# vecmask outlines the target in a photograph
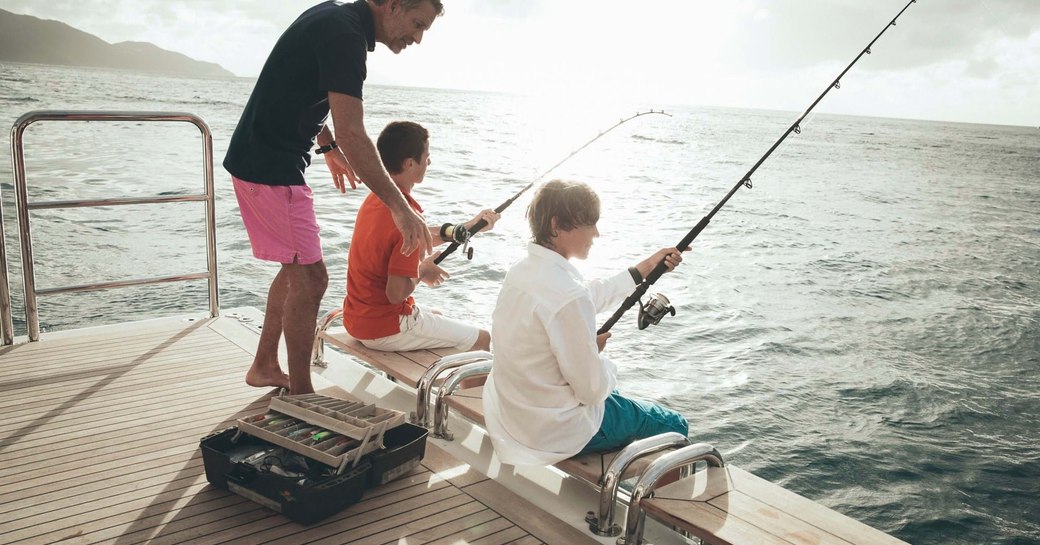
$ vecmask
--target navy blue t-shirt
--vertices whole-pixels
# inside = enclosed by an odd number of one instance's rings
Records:
[[[232,137],[223,164],[226,170],[241,180],[268,185],[305,185],[304,171],[310,163],[310,150],[329,113],[328,92],[333,91],[361,99],[366,72],[367,53],[375,48],[375,33],[372,13],[365,0],[358,0],[351,4],[339,4],[330,0],[306,10],[279,38],[265,64]]]

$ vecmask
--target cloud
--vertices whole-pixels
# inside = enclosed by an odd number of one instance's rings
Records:
[[[445,0],[446,12],[418,47],[396,56],[379,47],[369,63],[369,82],[419,86],[528,92],[547,96],[642,98],[647,106],[681,102],[779,109],[801,110],[906,4],[907,0],[732,0],[725,2],[660,0],[648,5],[619,0]],[[971,120],[1036,125],[1038,107],[1034,79],[1040,68],[1040,0],[918,0],[844,79],[842,92],[830,95],[820,109],[872,115]],[[294,18],[318,0],[0,0],[0,8],[61,21],[110,41],[148,41],[203,61],[216,62],[241,76],[256,76],[277,38]],[[872,90],[867,96],[855,93],[856,86]]]
[[[860,0],[832,0],[825,2],[807,2],[803,0],[758,0],[753,3],[757,16],[746,15],[740,22],[744,29],[744,40],[731,44],[730,62],[753,69],[780,70],[803,68],[830,61],[850,61],[907,4],[907,0],[891,0],[864,2]],[[862,68],[869,70],[903,69],[924,66],[947,59],[968,57],[975,51],[998,39],[1009,38],[1025,39],[1040,28],[1040,2],[1032,0],[921,0],[909,6],[894,27],[889,27],[874,49],[875,56]]]

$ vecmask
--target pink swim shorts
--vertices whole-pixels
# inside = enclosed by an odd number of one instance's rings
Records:
[[[242,219],[251,244],[254,256],[259,259],[283,263],[312,264],[322,260],[321,242],[314,209],[313,193],[307,185],[283,186],[273,186],[248,182],[232,177]]]

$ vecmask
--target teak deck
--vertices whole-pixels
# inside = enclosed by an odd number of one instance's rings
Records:
[[[827,545],[907,545],[900,540],[733,466],[697,471],[692,477],[658,488],[652,498],[643,501],[644,510],[650,517],[686,530],[712,544],[727,545],[757,544],[764,545],[814,544]]]
[[[0,515],[0,542],[26,544],[154,543],[233,544],[287,543],[428,544],[584,543],[591,540],[428,442],[424,464],[405,477],[367,492],[361,502],[313,526],[303,526],[206,482],[198,440],[240,417],[263,411],[273,392],[246,386],[242,378],[252,359],[256,336],[250,331],[243,342],[242,325],[230,318],[192,321],[172,319],[48,335],[42,341],[0,348]],[[335,397],[337,388],[318,388]]]

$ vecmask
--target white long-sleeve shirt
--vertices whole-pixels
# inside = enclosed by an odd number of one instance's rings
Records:
[[[483,402],[486,426],[501,463],[516,465],[550,465],[576,455],[597,432],[603,420],[605,399],[615,387],[617,370],[614,364],[599,353],[596,342],[595,314],[619,303],[636,285],[627,270],[605,280],[584,283],[580,272],[557,252],[532,243],[528,247],[528,256],[513,266],[506,276],[493,313],[492,333],[494,358],[491,374],[485,386]]]

